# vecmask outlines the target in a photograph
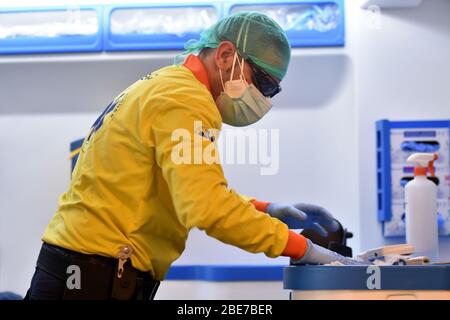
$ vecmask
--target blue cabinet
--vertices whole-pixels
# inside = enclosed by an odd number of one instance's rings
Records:
[[[93,6],[86,6],[82,7],[56,7],[34,8],[0,9],[0,54],[43,53],[74,52],[89,52],[102,51],[102,33],[101,29],[103,17],[101,7]]]
[[[212,4],[206,4],[196,3],[188,6],[179,4],[169,5],[139,5],[109,6],[105,8],[105,24],[104,29],[105,51],[150,50],[172,50],[183,49],[185,43],[191,39],[199,38],[201,32],[218,21],[221,15],[221,11],[219,6]]]
[[[292,47],[308,47],[345,46],[345,16],[344,3],[342,0],[290,1],[270,1],[264,2],[251,0],[247,2],[243,2],[227,4],[225,8],[226,15],[230,15],[242,11],[257,11],[266,14],[275,20],[285,31]]]
[[[184,3],[160,3],[127,5],[121,4],[100,6],[54,7],[0,9],[0,54],[83,52],[152,50],[182,50],[185,43],[191,39],[198,39],[201,32],[222,18],[240,11],[249,10],[262,12],[270,16],[284,28],[292,47],[324,47],[345,45],[345,13],[343,0],[310,0],[258,1],[251,0],[247,1],[228,1]]]

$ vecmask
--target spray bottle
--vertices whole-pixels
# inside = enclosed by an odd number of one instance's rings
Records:
[[[438,261],[438,234],[437,211],[437,187],[435,183],[427,179],[427,168],[433,178],[435,176],[434,165],[434,161],[438,159],[438,155],[431,153],[415,153],[408,158],[407,162],[415,164],[414,175],[414,179],[408,182],[405,187],[406,233],[406,242],[415,247],[415,256],[427,256],[433,261]]]

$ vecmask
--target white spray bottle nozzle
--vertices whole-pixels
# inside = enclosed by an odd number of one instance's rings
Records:
[[[438,154],[434,153],[415,153],[410,156],[407,160],[407,162],[413,163],[416,165],[416,169],[423,168],[425,168],[425,174],[423,174],[424,170],[415,170],[415,175],[426,175],[426,169],[427,167],[430,172],[431,176],[435,176],[434,167],[434,161],[438,159]]]

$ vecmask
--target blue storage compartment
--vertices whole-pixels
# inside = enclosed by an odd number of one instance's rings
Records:
[[[206,3],[196,3],[188,5],[176,4],[132,5],[117,5],[105,7],[105,24],[104,28],[105,50],[110,51],[145,50],[172,50],[183,49],[185,42],[191,39],[198,39],[202,31],[215,23],[221,16],[221,11],[218,5]]]
[[[267,14],[280,24],[286,32],[289,40],[292,47],[310,47],[341,46],[345,46],[345,19],[344,4],[343,0],[322,0],[310,1],[306,0],[288,1],[270,1],[266,2],[250,0],[236,4],[227,4],[224,11],[229,15],[242,11],[257,11]]]
[[[377,203],[378,219],[383,225],[383,235],[389,237],[405,235],[404,187],[413,177],[414,166],[406,161],[411,154],[419,152],[425,152],[438,153],[439,159],[435,162],[436,176],[436,183],[438,187],[438,217],[439,235],[444,236],[450,235],[450,148],[449,144],[450,136],[450,121],[446,120],[426,121],[390,121],[385,119],[376,122]]]
[[[14,8],[0,9],[0,54],[43,53],[49,53],[95,51],[102,51],[102,16],[100,7],[94,6],[84,6],[82,7],[54,7],[32,8]]]
[[[292,46],[293,47],[345,46],[344,0],[324,0],[308,1],[294,0],[262,2],[250,0],[245,2],[218,2],[212,3],[200,2],[187,5],[180,3],[164,4],[149,4],[68,7],[12,8],[0,9],[0,54],[84,52],[109,51],[162,50],[181,50],[189,39],[199,39],[201,32],[212,25],[224,16],[245,10],[259,11],[267,14],[276,20],[285,30]]]

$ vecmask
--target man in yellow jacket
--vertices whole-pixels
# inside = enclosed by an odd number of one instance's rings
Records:
[[[241,196],[228,187],[220,164],[210,159],[194,159],[197,150],[210,150],[214,160],[217,155],[215,144],[222,122],[237,126],[248,125],[260,119],[271,107],[271,98],[280,91],[280,82],[286,73],[290,57],[290,46],[283,31],[270,17],[254,12],[246,12],[224,18],[203,33],[201,39],[186,46],[187,57],[182,65],[174,65],[157,70],[134,83],[115,98],[94,123],[82,145],[69,189],[61,196],[58,209],[47,228],[42,239],[44,243],[39,256],[35,273],[27,295],[29,299],[152,299],[159,283],[163,279],[171,264],[183,252],[189,230],[194,227],[221,241],[254,253],[263,252],[269,257],[286,256],[309,263],[325,263],[344,258],[317,246],[297,233],[290,231],[284,221],[289,217],[297,220],[301,227],[311,227],[323,233],[322,224],[332,228],[335,223],[330,215],[322,208],[303,204],[291,205],[263,202]]]

